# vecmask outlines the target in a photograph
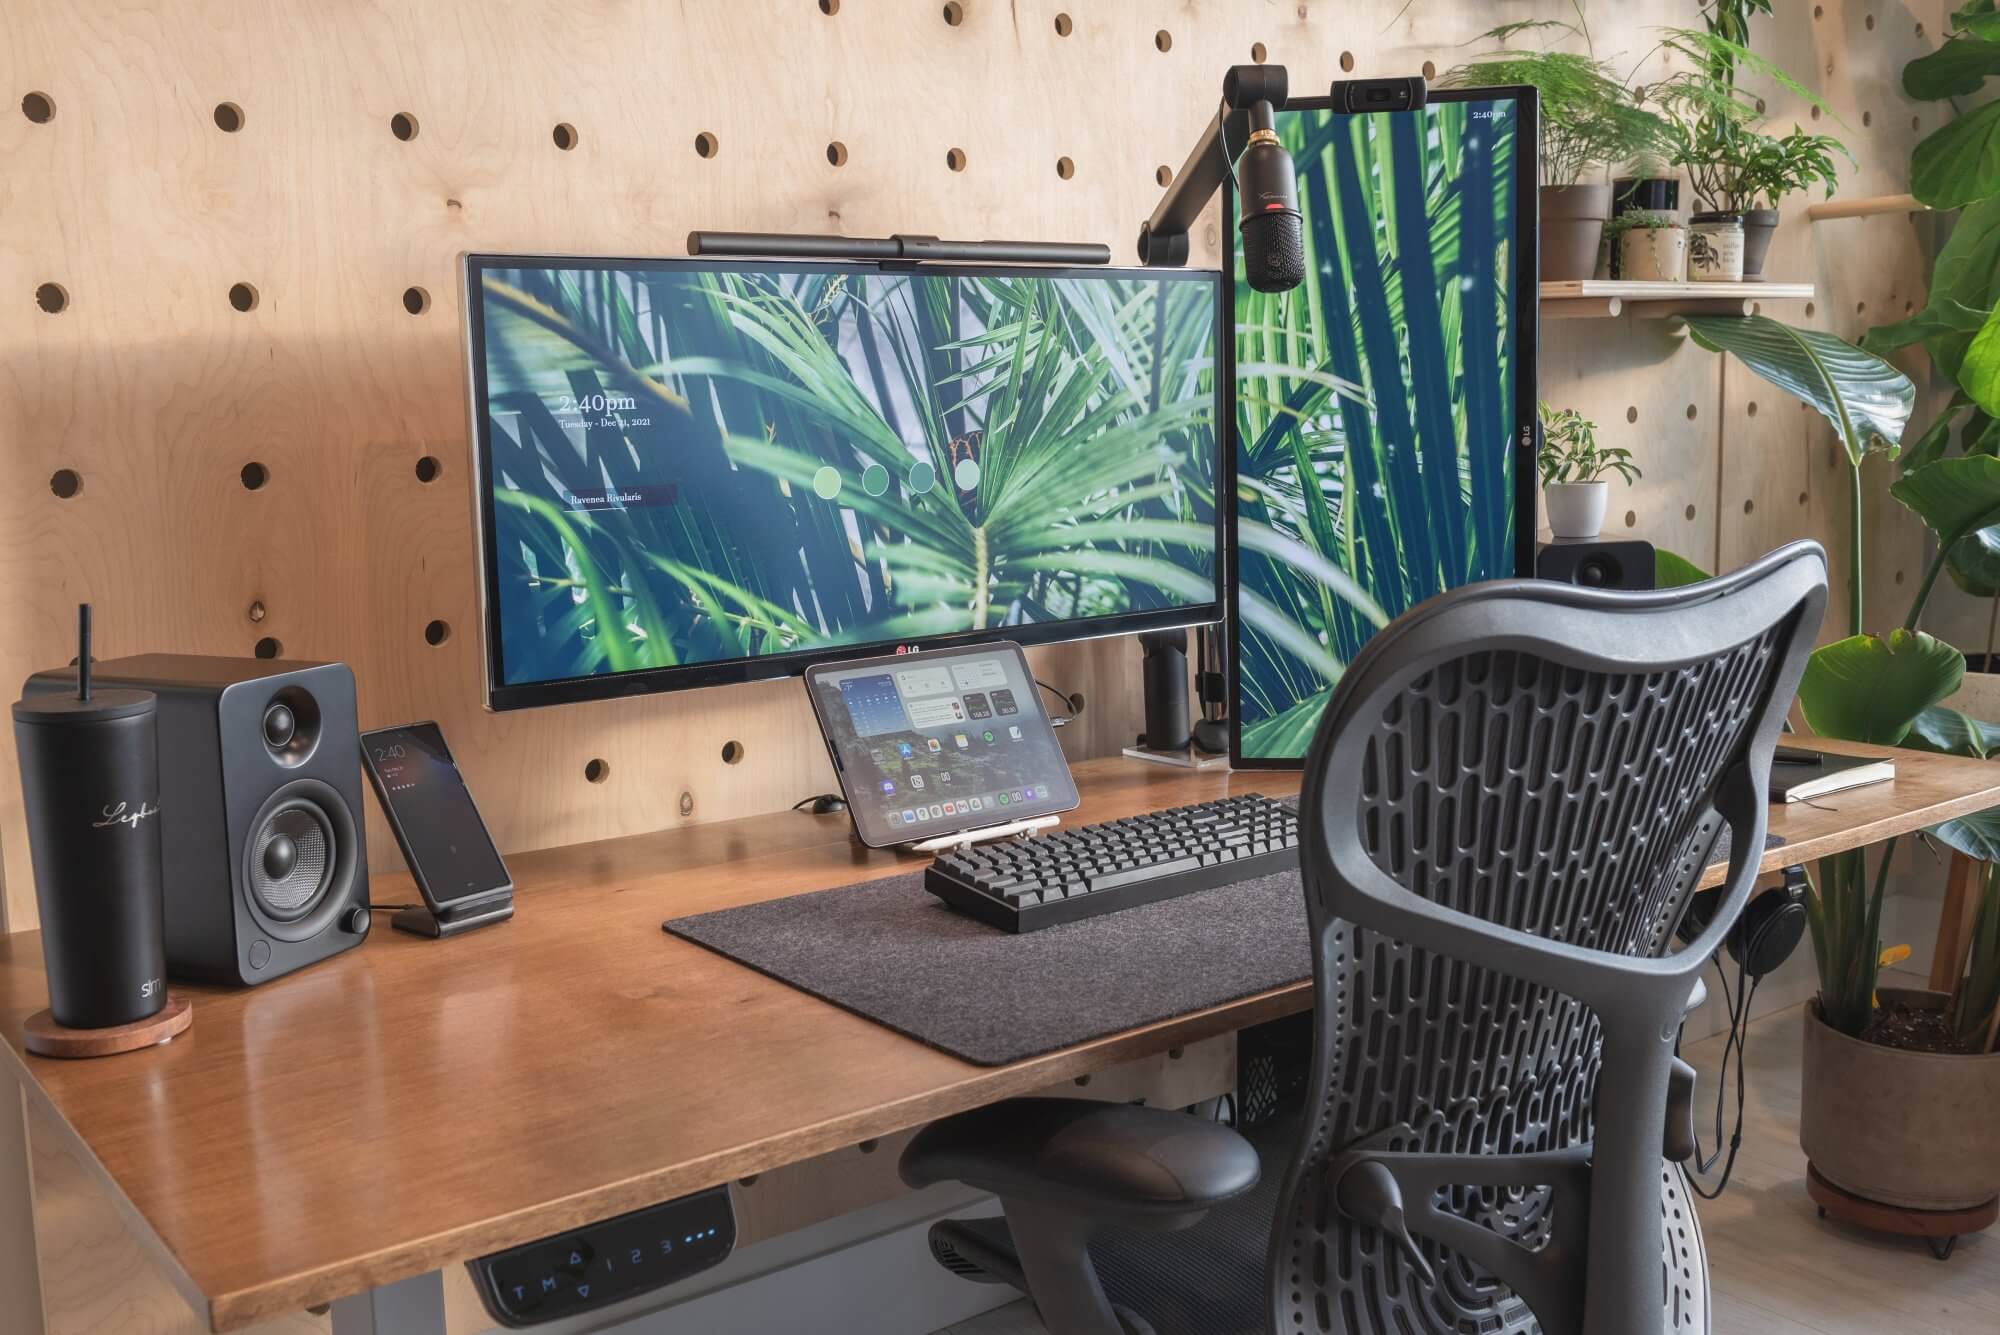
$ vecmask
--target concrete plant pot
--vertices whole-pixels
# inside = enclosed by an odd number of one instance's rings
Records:
[[[1540,190],[1540,278],[1544,281],[1579,281],[1593,277],[1605,223],[1611,213],[1612,187],[1609,182],[1569,186],[1543,186]]]
[[[1559,539],[1596,538],[1601,531],[1608,504],[1608,483],[1601,481],[1546,483],[1543,489],[1546,514],[1552,537]]]
[[[1881,1204],[1922,1211],[1960,1210],[1984,1205],[2000,1192],[2000,1054],[1960,1055],[1917,1052],[1866,1043],[1833,1030],[1820,1019],[1816,1002],[1805,1006],[1800,1142],[1818,1175],[1850,1195]],[[1879,996],[1922,1008],[1940,1008],[1948,1001],[1944,993],[1883,987]]]
[[[1764,267],[1780,218],[1777,209],[1756,209],[1743,213],[1744,246],[1743,251],[1743,281],[1763,281]]]

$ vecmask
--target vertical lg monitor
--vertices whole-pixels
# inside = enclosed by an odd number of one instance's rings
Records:
[[[1427,106],[1402,112],[1335,112],[1327,99],[1293,100],[1276,118],[1275,130],[1295,161],[1306,261],[1306,281],[1287,293],[1258,293],[1240,279],[1241,255],[1233,257],[1235,431],[1229,488],[1231,761],[1237,767],[1297,768],[1302,762],[1330,694],[1369,637],[1401,612],[1452,586],[1532,571],[1534,518],[1536,105],[1531,89],[1431,91]]]
[[[831,659],[998,639],[1030,644],[1219,620],[1221,275],[1152,271],[468,255],[464,271],[489,708],[505,709],[786,675]]]

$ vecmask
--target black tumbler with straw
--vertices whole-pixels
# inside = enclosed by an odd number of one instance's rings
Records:
[[[150,691],[91,690],[90,605],[80,606],[76,694],[30,694],[13,705],[13,713],[52,1016],[58,1025],[76,1029],[108,1029],[157,1014],[166,1002],[156,698]]]

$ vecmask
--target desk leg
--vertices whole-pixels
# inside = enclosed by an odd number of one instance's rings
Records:
[[[332,1304],[332,1335],[444,1335],[446,1326],[442,1272],[434,1271],[336,1301]]]
[[[24,1335],[42,1335],[45,1327],[35,1230],[33,1177],[25,1104],[25,1093],[10,1062],[0,1058],[0,1286],[9,1320],[8,1329]]]

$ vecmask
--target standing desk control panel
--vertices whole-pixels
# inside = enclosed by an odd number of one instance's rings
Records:
[[[604,1307],[689,1277],[724,1260],[734,1248],[736,1229],[727,1186],[720,1186],[471,1261],[467,1263],[488,1313],[504,1326],[519,1328]]]

